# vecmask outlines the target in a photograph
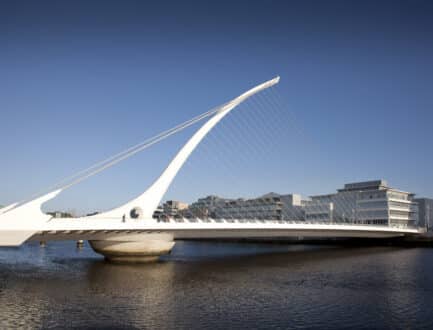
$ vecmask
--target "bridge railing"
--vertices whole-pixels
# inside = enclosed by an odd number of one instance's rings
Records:
[[[361,223],[345,222],[313,221],[292,220],[262,219],[225,219],[203,218],[169,218],[164,221],[171,223],[225,223],[229,224],[238,223],[259,223],[264,224],[268,223],[277,224],[297,224],[320,225],[341,225],[350,226],[383,227],[401,229],[415,229],[418,227],[401,224],[400,225],[392,224],[369,224]]]

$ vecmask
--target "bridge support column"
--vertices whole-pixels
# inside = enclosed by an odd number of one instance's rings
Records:
[[[156,261],[162,255],[169,254],[171,251],[175,243],[171,235],[163,234],[141,234],[138,240],[134,234],[134,239],[127,236],[121,237],[115,237],[105,240],[90,240],[89,243],[95,252],[103,255],[108,260],[113,262],[132,263],[142,263]]]

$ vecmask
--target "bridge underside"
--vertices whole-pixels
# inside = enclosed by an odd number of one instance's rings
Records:
[[[169,237],[173,240],[190,239],[231,239],[258,238],[262,239],[281,238],[295,238],[299,237],[310,238],[391,238],[418,235],[414,233],[394,232],[379,232],[372,230],[347,230],[299,229],[236,229],[214,229],[208,230],[202,229],[164,230],[145,230],[141,231],[127,230],[101,231],[57,231],[41,232],[32,236],[30,240],[46,241],[51,240],[110,240],[139,241],[149,239],[154,239],[160,237]]]

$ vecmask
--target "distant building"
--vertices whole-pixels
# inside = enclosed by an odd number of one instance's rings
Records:
[[[225,199],[214,195],[211,195],[204,198],[200,198],[195,202],[190,205],[189,209],[190,217],[195,217],[204,219],[211,218],[217,218],[217,210],[224,206],[226,202],[230,201],[229,199]]]
[[[301,196],[292,194],[288,195],[281,195],[274,193],[270,193],[254,199],[239,199],[227,201],[220,207],[216,209],[216,218],[252,219],[273,220],[281,220],[285,219],[290,220],[303,220],[303,211],[301,205]]]
[[[417,204],[414,200],[414,194],[406,192],[389,187],[385,180],[369,181],[345,184],[344,188],[340,189],[334,194],[312,196],[310,201],[306,202],[304,208],[306,221],[345,222],[363,224],[388,225],[415,226],[418,221],[418,208]]]
[[[55,211],[51,212],[47,212],[48,215],[50,215],[55,218],[72,218],[73,216],[73,215],[67,212],[58,211]]]
[[[158,206],[156,210],[154,211],[153,216],[154,219],[162,219],[166,216],[164,216],[164,211],[162,206]]]
[[[425,228],[429,231],[433,231],[433,199],[425,198],[416,198],[414,201],[418,203],[418,205],[419,227],[424,228]]]
[[[168,217],[174,217],[183,216],[183,212],[184,212],[188,209],[188,205],[189,204],[178,201],[170,200],[165,202],[162,206],[163,212],[164,215]]]
[[[191,205],[189,209],[190,213],[195,217],[202,218],[229,219],[280,219],[303,220],[303,212],[301,204],[302,200],[300,195],[282,195],[274,193],[269,193],[258,198],[250,199],[227,199],[216,196],[209,196],[200,199]]]
[[[336,193],[323,195],[311,196],[309,200],[302,199],[301,195],[295,194],[287,194],[283,195],[272,192],[257,198],[247,199],[240,198],[236,199],[228,199],[212,195],[199,199],[190,205],[177,201],[167,201],[155,211],[154,218],[163,219],[177,217],[209,219],[239,219],[282,220],[336,223],[346,223],[413,227],[418,225],[418,217],[420,226],[427,226],[433,230],[433,199],[414,199],[414,194],[389,187],[385,180],[377,180],[344,184],[344,188],[338,189]],[[418,215],[418,203],[420,208]]]

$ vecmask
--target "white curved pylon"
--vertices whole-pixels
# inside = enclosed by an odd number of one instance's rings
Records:
[[[153,214],[171,183],[180,169],[192,152],[213,127],[225,116],[238,105],[253,95],[278,83],[280,78],[277,77],[273,79],[256,86],[222,106],[220,110],[213,116],[194,134],[177,154],[168,166],[156,181],[142,194],[131,201],[115,209],[92,216],[99,218],[120,218],[124,216],[129,219],[131,210],[138,207],[142,212],[139,218],[151,219]]]

